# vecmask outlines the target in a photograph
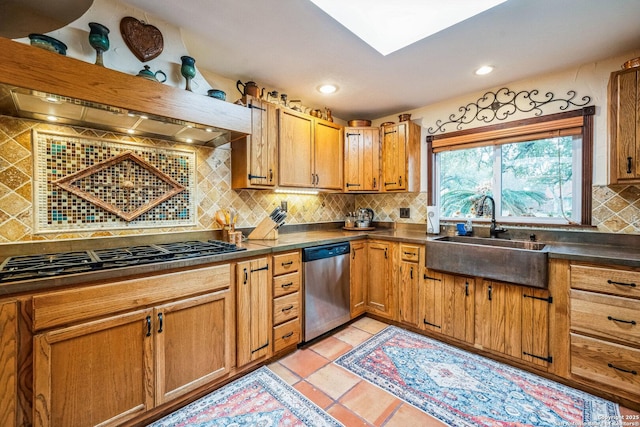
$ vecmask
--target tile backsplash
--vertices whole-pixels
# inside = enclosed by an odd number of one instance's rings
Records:
[[[28,241],[165,233],[189,231],[204,231],[219,228],[213,217],[218,209],[231,208],[238,213],[238,227],[254,227],[285,199],[288,206],[287,224],[298,224],[343,221],[345,214],[361,207],[369,207],[375,212],[375,221],[424,224],[426,220],[427,193],[375,194],[333,194],[307,195],[277,194],[269,191],[251,190],[231,190],[230,150],[225,146],[216,149],[202,146],[183,146],[163,140],[140,138],[84,128],[54,125],[0,115],[0,243]],[[34,166],[33,145],[31,140],[33,128],[39,131],[50,131],[85,137],[112,139],[124,142],[143,144],[150,147],[183,149],[195,152],[196,157],[195,178],[195,225],[187,226],[108,228],[94,231],[78,230],[35,233],[33,171]],[[640,234],[640,186],[595,186],[593,190],[593,224],[602,232],[615,233]],[[409,208],[410,218],[399,218],[399,207]]]

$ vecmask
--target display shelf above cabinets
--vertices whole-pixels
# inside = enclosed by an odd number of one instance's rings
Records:
[[[381,131],[382,135],[382,174],[381,191],[398,191],[413,192],[420,191],[420,126],[410,121],[406,121],[395,124],[382,127]]]
[[[376,127],[347,127],[345,130],[345,169],[344,173],[345,179],[344,191],[352,193],[355,192],[377,192],[380,188],[380,129]]]
[[[609,82],[609,130],[610,152],[610,184],[635,184],[640,183],[640,71],[636,69],[628,69],[612,73]]]
[[[231,160],[231,166],[232,176],[231,181],[233,189],[257,189],[264,188],[269,189],[275,187],[277,182],[278,130],[277,105],[247,95],[243,100],[251,112],[251,135],[231,142],[232,151]]]
[[[28,105],[55,106],[43,100],[51,95],[57,103],[63,101],[74,113],[61,117],[58,123],[83,126],[120,132],[126,132],[123,119],[130,113],[149,121],[144,134],[182,142],[189,138],[195,144],[217,146],[251,134],[251,113],[248,108],[156,82],[110,69],[0,37],[0,114],[43,120],[47,114],[39,110],[29,109]],[[122,120],[113,120],[117,114],[122,114]]]
[[[278,110],[279,124],[279,185],[283,187],[314,188],[326,190],[342,190],[343,174],[343,129],[340,125],[291,110],[282,108]]]

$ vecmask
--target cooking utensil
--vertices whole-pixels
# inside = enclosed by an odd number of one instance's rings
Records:
[[[395,124],[395,122],[389,121],[388,122],[384,122],[379,126],[383,127]]]
[[[239,92],[244,96],[249,95],[258,98],[260,91],[258,86],[254,81],[250,81],[243,83],[239,80],[236,82],[236,86]],[[242,85],[242,90],[241,88]]]
[[[399,122],[408,121],[411,119],[411,114],[400,114],[399,117]]]
[[[622,66],[623,69],[627,69],[631,68],[638,67],[640,66],[640,57],[636,57],[638,58],[635,58],[625,62]]]
[[[225,218],[224,213],[220,210],[218,210],[215,215],[215,219],[218,224],[224,227],[225,225]]]

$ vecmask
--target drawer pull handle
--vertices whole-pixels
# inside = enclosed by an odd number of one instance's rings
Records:
[[[293,263],[293,261],[287,261],[289,262],[284,262],[280,264],[284,267],[291,266]]]
[[[158,333],[162,333],[163,331],[163,315],[162,313],[158,313],[159,326]]]
[[[146,316],[147,333],[146,334],[147,337],[151,336],[151,327],[152,329],[151,320],[151,316]]]
[[[615,318],[611,317],[613,316],[608,316],[607,318],[608,320],[617,322],[624,323],[628,324],[635,325],[638,323],[634,320],[629,321]]]
[[[289,283],[282,284],[281,287],[284,289],[291,287],[293,284],[293,282],[289,282]]]
[[[282,336],[282,339],[286,339],[292,336],[293,336],[294,333],[292,332],[290,332]]]
[[[289,306],[282,308],[282,310],[280,311],[285,312],[290,311],[294,307],[293,305],[289,305]]]
[[[635,288],[637,285],[634,283],[630,283],[618,282],[610,280],[607,280],[607,283],[610,284],[622,286],[627,286],[633,288]]]
[[[404,253],[405,255],[416,256],[416,253],[414,252],[410,252],[404,251]]]
[[[633,370],[629,370],[617,367],[614,365],[610,363],[608,363],[608,367],[612,368],[614,369],[625,373],[629,373],[633,375],[637,375],[638,374],[637,371]]]

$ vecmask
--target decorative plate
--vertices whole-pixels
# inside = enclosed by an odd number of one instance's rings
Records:
[[[120,28],[123,39],[129,48],[136,57],[143,62],[149,61],[160,55],[163,50],[163,36],[159,29],[153,25],[147,24],[132,17],[124,17],[120,23]]]

